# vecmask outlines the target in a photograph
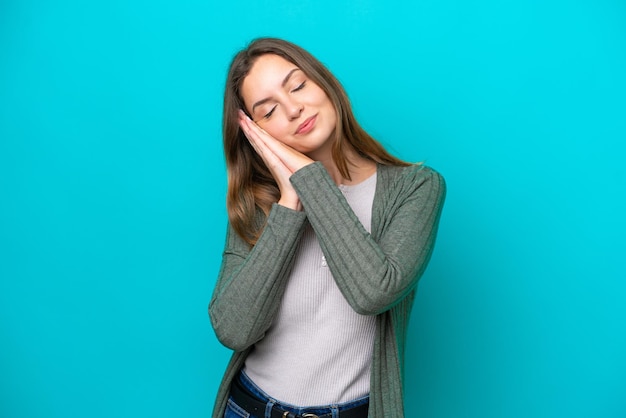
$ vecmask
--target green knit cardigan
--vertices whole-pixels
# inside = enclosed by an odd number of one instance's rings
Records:
[[[222,264],[209,308],[211,323],[220,342],[234,351],[219,388],[212,418],[222,418],[227,402],[230,383],[242,367],[254,343],[262,339],[277,313],[293,262],[296,248],[306,222],[310,223],[315,232],[335,281],[346,300],[357,313],[376,316],[376,328],[371,373],[369,418],[404,418],[403,371],[406,334],[418,280],[424,271],[432,253],[446,191],[444,178],[431,168],[420,164],[403,167],[379,165],[377,169],[377,182],[372,211],[371,234],[366,231],[321,163],[316,162],[296,171],[290,179],[303,205],[304,211],[295,211],[274,203],[265,221],[265,227],[256,245],[251,247],[228,226]]]

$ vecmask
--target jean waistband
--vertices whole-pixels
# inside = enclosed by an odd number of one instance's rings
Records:
[[[306,413],[318,415],[324,415],[341,416],[341,411],[346,411],[369,403],[369,396],[365,396],[345,403],[324,405],[305,407],[279,402],[272,398],[262,390],[246,375],[244,371],[241,371],[236,378],[241,385],[252,395],[259,400],[267,404],[271,404],[275,407],[292,413],[296,415],[301,415]]]

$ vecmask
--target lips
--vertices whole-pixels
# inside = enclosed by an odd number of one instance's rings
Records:
[[[311,131],[315,126],[317,115],[315,115],[306,119],[303,123],[299,125],[295,133],[296,135],[301,134],[305,134]]]

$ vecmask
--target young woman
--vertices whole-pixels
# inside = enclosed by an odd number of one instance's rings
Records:
[[[432,252],[445,194],[444,179],[434,170],[423,165],[406,163],[391,155],[359,126],[352,112],[348,97],[337,79],[311,54],[289,42],[273,38],[256,39],[233,58],[228,74],[224,99],[223,136],[228,175],[228,229],[221,268],[208,313],[219,341],[234,351],[218,393],[213,417],[263,417],[403,418],[403,364],[407,326],[418,280],[425,268]]]

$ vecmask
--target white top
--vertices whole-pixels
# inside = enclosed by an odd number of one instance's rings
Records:
[[[326,263],[324,255],[312,228],[308,224],[298,245],[294,265],[276,319],[262,340],[258,342],[246,360],[244,371],[255,384],[271,397],[280,402],[298,406],[310,406],[325,405],[347,402],[369,394],[370,372],[375,330],[375,317],[360,315],[353,311],[339,290]],[[359,184],[339,187],[351,207],[367,231],[371,232],[371,216],[377,176],[375,174]]]

